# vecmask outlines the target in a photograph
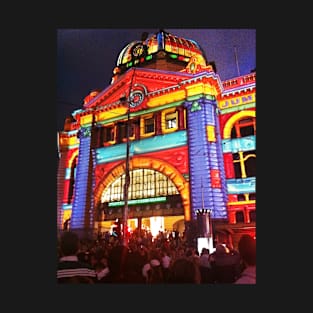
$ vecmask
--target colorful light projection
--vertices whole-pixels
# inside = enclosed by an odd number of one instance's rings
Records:
[[[90,127],[86,127],[81,129],[78,135],[80,140],[77,169],[76,170],[76,178],[74,194],[75,194],[74,199],[71,218],[71,228],[76,229],[82,229],[86,228],[86,217],[89,221],[88,226],[93,227],[93,223],[92,214],[86,215],[86,210],[89,206],[87,203],[87,193],[90,189],[90,186],[88,186],[89,180],[89,170],[90,158],[93,156],[90,152],[91,138],[91,132]],[[92,211],[93,207],[90,207],[90,211]]]
[[[155,158],[151,156],[133,156],[130,161],[130,167],[132,170],[137,169],[146,169],[153,170],[157,171],[170,178],[172,182],[180,193],[184,209],[185,220],[190,220],[189,186],[189,183],[184,177],[181,173],[186,171],[185,164],[181,158],[185,153],[180,154],[176,152],[171,154],[166,150],[160,153],[160,158]],[[102,195],[111,184],[116,181],[116,178],[124,174],[125,170],[125,164],[122,162],[114,168],[108,172],[98,181],[97,186],[95,190],[95,203],[96,205],[100,203],[102,198]],[[170,163],[171,161],[174,163],[172,164],[162,160],[162,158],[166,158]],[[167,154],[167,157],[162,157],[162,153]],[[164,198],[158,198],[162,200]]]
[[[130,156],[141,154],[161,151],[168,150],[173,148],[182,147],[187,144],[187,140],[186,131],[182,130],[174,133],[166,134],[144,139],[130,143]],[[118,145],[98,148],[96,152],[97,164],[106,163],[119,160],[125,160],[125,144],[120,144]]]
[[[128,201],[128,204],[131,205],[143,204],[152,203],[166,202],[166,197],[164,196],[162,197],[145,198],[139,199],[133,199]],[[108,203],[108,205],[109,207],[122,206],[124,205],[124,201],[115,201],[117,202],[112,202]]]
[[[251,118],[251,124],[255,129],[255,120],[253,125],[253,119],[255,119],[256,114],[255,110],[244,110],[234,114],[229,118],[227,120],[223,129],[223,133],[222,148],[224,157],[225,169],[227,180],[228,196],[229,200],[228,204],[231,205],[238,203],[242,205],[250,203],[255,203],[255,200],[243,201],[238,201],[236,196],[232,198],[232,195],[246,194],[247,196],[256,192],[256,177],[247,177],[245,165],[245,161],[250,157],[256,157],[255,153],[256,149],[256,138],[255,134],[243,137],[235,138],[231,138],[231,132],[238,120],[249,118]],[[236,162],[240,163],[241,173],[241,177],[235,178],[234,161],[233,156],[236,152],[240,157]],[[228,110],[224,108],[223,113]],[[243,156],[245,152],[250,153]],[[255,107],[255,102],[251,104]],[[254,95],[253,99],[255,99]]]
[[[188,62],[192,56],[196,56],[204,67],[207,64],[201,48],[198,43],[190,39],[180,38],[164,31],[161,30],[155,34],[147,34],[146,40],[140,41],[134,41],[125,46],[119,54],[116,66],[113,72],[117,76],[120,72],[120,67],[126,66],[126,68],[130,68],[144,62],[152,61],[160,50],[164,52],[172,59],[177,59],[181,61]],[[116,79],[112,80],[116,82]]]
[[[187,110],[188,122],[188,130],[190,169],[190,180],[191,192],[192,214],[195,219],[197,210],[206,209],[211,209],[213,218],[227,219],[227,210],[226,205],[227,193],[224,170],[222,150],[218,147],[221,145],[221,140],[218,127],[218,119],[216,111],[216,100],[210,100],[204,97],[191,101],[186,101],[184,104]]]

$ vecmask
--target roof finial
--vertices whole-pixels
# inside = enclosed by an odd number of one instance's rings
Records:
[[[148,32],[143,32],[141,36],[141,41],[144,42],[148,37]]]

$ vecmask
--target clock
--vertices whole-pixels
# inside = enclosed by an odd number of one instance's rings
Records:
[[[137,90],[133,92],[130,95],[130,104],[129,104],[131,108],[134,108],[138,106],[142,103],[144,99],[144,95],[142,91],[141,90]]]
[[[143,44],[143,43],[139,42],[141,43],[136,43],[132,48],[131,53],[133,57],[137,58],[144,55],[145,53],[145,48]]]

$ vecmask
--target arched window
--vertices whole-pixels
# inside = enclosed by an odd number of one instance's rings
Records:
[[[255,117],[245,117],[235,122],[231,131],[231,138],[240,138],[253,135],[256,135],[256,121]]]
[[[235,178],[239,178],[254,177],[256,176],[256,150],[251,150],[253,151],[248,151],[242,152],[244,151],[240,151],[237,153],[233,153],[233,161],[235,174]]]
[[[252,149],[247,151],[243,149],[233,154],[233,162],[235,174],[235,178],[239,178],[256,177],[256,151],[254,145]],[[237,139],[249,136],[256,136],[256,118],[252,116],[249,117],[244,117],[236,121],[233,125],[231,132],[231,139]]]
[[[160,172],[149,169],[137,169],[130,171],[130,181],[131,183],[129,189],[129,200],[134,199],[139,199],[179,194],[178,190],[171,180],[166,176]],[[106,202],[119,201],[123,200],[124,196],[123,194],[124,190],[125,178],[125,174],[123,174],[110,185],[102,195],[101,202]]]

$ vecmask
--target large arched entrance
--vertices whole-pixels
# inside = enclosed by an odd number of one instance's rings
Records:
[[[168,163],[158,159],[143,157],[133,157],[130,161],[130,170],[131,184],[129,190],[129,194],[128,207],[129,211],[128,216],[129,219],[128,224],[130,228],[147,228],[156,230],[173,230],[173,226],[177,221],[190,219],[189,183],[175,167]],[[109,173],[101,179],[95,191],[95,207],[100,212],[98,220],[98,228],[107,228],[114,220],[122,218],[124,202],[123,201],[123,187],[125,180],[125,161],[117,166]],[[181,224],[179,230],[183,231]]]

